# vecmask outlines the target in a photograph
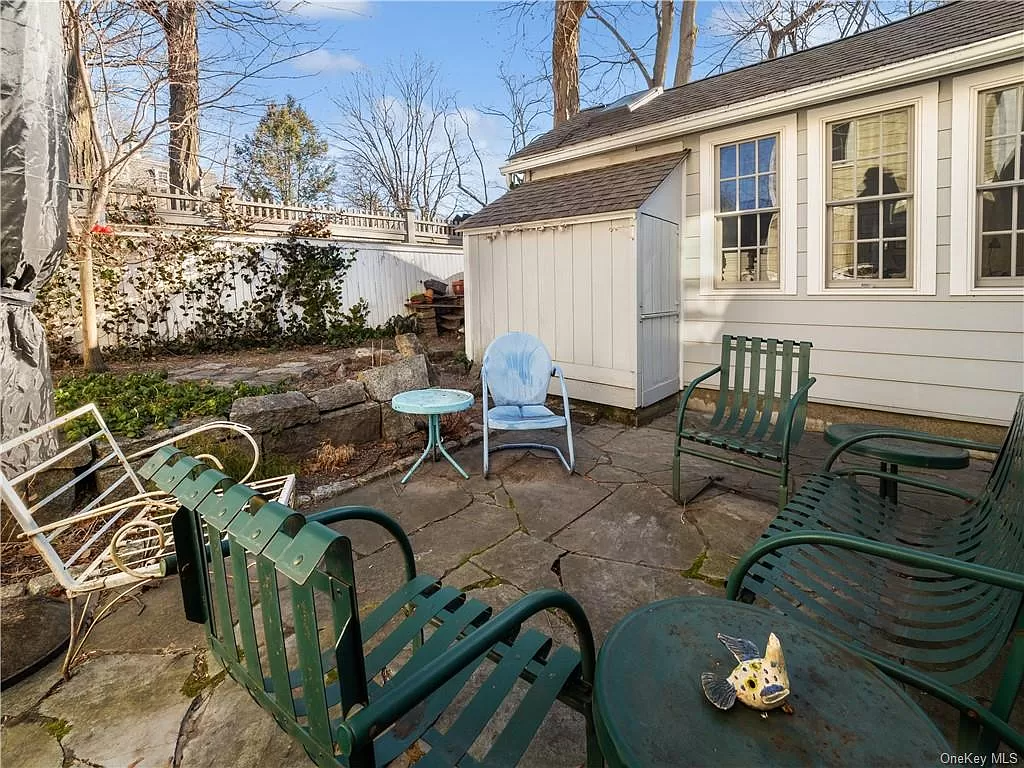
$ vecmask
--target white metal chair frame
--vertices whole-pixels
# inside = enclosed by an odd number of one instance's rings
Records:
[[[252,476],[260,461],[260,450],[248,426],[228,421],[209,422],[130,455],[123,452],[94,404],[88,404],[0,445],[0,459],[18,447],[34,440],[53,440],[56,446],[67,442],[60,438],[66,425],[92,418],[95,424],[88,436],[56,450],[52,456],[10,478],[5,474],[0,461],[0,497],[22,530],[19,536],[32,544],[67,595],[70,605],[71,636],[62,671],[67,676],[89,633],[83,631],[93,593],[128,586],[95,611],[90,629],[119,601],[161,574],[160,559],[174,550],[170,521],[178,506],[174,498],[159,492],[147,492],[132,463],[161,448],[213,430],[227,430],[245,438],[253,452],[252,464],[240,483]],[[120,470],[120,475],[80,509],[73,509],[56,521],[40,524],[35,515],[66,494],[73,493],[102,470]],[[87,450],[92,460],[67,481],[37,501],[31,502],[30,483],[49,470],[68,469],[67,461]],[[249,484],[266,496],[290,505],[295,489],[295,475],[286,475]],[[53,544],[64,534],[89,526],[94,526],[72,556],[63,559]],[[129,493],[127,497],[103,503],[124,486]],[[91,550],[113,531],[110,541],[95,555]],[[212,455],[199,456],[222,469],[221,463]]]
[[[481,367],[483,421],[483,476],[487,477],[489,470],[489,454],[502,450],[515,449],[538,449],[555,453],[570,475],[575,468],[575,457],[570,415],[569,400],[563,372],[559,366],[553,363],[542,341],[528,334],[516,332],[498,337],[488,345]],[[498,402],[498,398],[491,392],[496,407],[504,405],[528,406],[546,411],[548,415],[534,419],[527,417],[516,420],[502,419],[499,426],[494,425],[488,401],[489,386],[487,372],[494,364],[494,354],[500,351],[503,344],[516,341],[532,345],[531,353],[543,352],[546,357],[546,368],[549,372],[538,403],[513,403],[509,401]],[[566,428],[568,459],[556,445],[537,443],[508,443],[490,446],[489,433],[491,429],[506,430],[559,429]],[[559,417],[543,405],[547,389],[547,381],[552,377],[557,377],[560,383],[564,417]],[[550,425],[537,425],[536,420],[564,421],[564,424]]]

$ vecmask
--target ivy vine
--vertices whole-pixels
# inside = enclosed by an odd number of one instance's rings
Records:
[[[322,224],[310,222],[297,224],[287,236],[268,245],[219,241],[209,230],[197,228],[173,232],[157,231],[147,236],[107,235],[92,238],[97,303],[107,352],[126,354],[181,353],[320,343],[347,345],[410,327],[410,320],[398,315],[380,329],[368,325],[369,306],[362,298],[346,311],[342,299],[342,281],[355,260],[355,251],[332,242],[312,242],[307,238],[322,236]],[[39,296],[38,313],[46,329],[52,355],[59,359],[77,359],[81,316],[76,248],[72,244],[57,272]]]

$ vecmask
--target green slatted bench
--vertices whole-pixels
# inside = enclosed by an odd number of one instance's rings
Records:
[[[815,380],[809,373],[811,343],[753,337],[723,335],[721,345],[721,363],[690,382],[682,396],[678,410],[673,467],[673,497],[681,503],[681,454],[688,454],[778,478],[778,505],[781,510],[789,496],[789,451],[801,439],[805,426],[807,394]],[[716,374],[720,375],[717,402],[709,423],[702,427],[688,427],[683,423],[689,399],[699,384]],[[726,458],[696,446],[707,446],[779,464],[779,470],[745,461]],[[715,479],[709,477],[709,482],[686,500],[691,500]]]
[[[728,581],[729,598],[761,599],[783,613],[818,624],[897,679],[923,690],[961,710],[960,748],[988,755],[1000,740],[1024,755],[1024,735],[1007,724],[1024,677],[1024,398],[1022,394],[1002,447],[917,433],[872,432],[847,441],[833,450],[822,472],[811,476],[773,521],[762,538],[738,563]],[[828,471],[838,456],[856,440],[888,436],[999,454],[979,497],[925,479],[864,468]],[[927,512],[898,505],[855,481],[861,475],[944,493],[965,501],[930,500]],[[1001,663],[1003,672],[987,708],[957,687],[987,672],[998,674]],[[1000,656],[1010,642],[1005,662]]]
[[[427,575],[417,575],[411,544],[398,523],[380,511],[364,507],[342,507],[307,518],[284,505],[267,499],[194,459],[171,449],[159,452],[141,471],[156,486],[174,493],[183,505],[172,519],[177,545],[176,558],[165,561],[165,569],[179,572],[186,618],[204,624],[212,654],[288,734],[297,739],[318,766],[385,766],[417,743],[430,745],[418,766],[512,766],[519,762],[557,699],[583,713],[586,724],[587,766],[603,766],[593,727],[590,702],[594,669],[594,642],[589,623],[579,604],[565,592],[549,589],[532,593],[495,615],[490,607]],[[361,519],[381,525],[395,538],[404,558],[407,583],[360,620],[350,539],[321,523]],[[576,629],[579,652],[522,625],[530,617],[549,608],[565,611]],[[481,760],[466,754],[502,705],[515,709]],[[474,673],[490,673],[477,690],[467,689],[459,700],[470,699],[460,711],[456,700]],[[442,732],[437,720],[455,702],[453,722]],[[515,686],[522,698],[506,703]]]

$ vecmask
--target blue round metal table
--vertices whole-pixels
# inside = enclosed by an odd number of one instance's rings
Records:
[[[635,768],[681,768],[685,766],[912,766],[935,765],[952,750],[937,728],[909,696],[879,670],[825,634],[785,616],[741,603],[706,597],[681,597],[650,604],[626,616],[608,634],[597,661],[593,703],[598,739],[608,765]],[[699,682],[702,671],[727,676],[737,664],[716,633],[752,640],[763,652],[770,631],[779,636],[789,676],[791,715],[777,708],[764,716],[738,702],[728,711],[719,710],[706,699]]]
[[[411,476],[433,449],[433,458],[436,462],[438,450],[465,479],[469,476],[446,450],[440,432],[440,418],[442,414],[464,411],[473,406],[474,398],[471,393],[461,390],[439,388],[412,390],[400,393],[393,397],[391,403],[393,410],[404,413],[428,416],[428,438],[424,452],[401,480],[402,484],[406,483]]]

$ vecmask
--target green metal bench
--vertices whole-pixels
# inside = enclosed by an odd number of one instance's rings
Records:
[[[677,502],[682,502],[680,484],[680,462],[683,453],[779,478],[778,505],[781,510],[789,496],[789,451],[802,437],[805,423],[807,395],[816,378],[809,377],[810,342],[723,335],[721,347],[721,364],[692,380],[682,395],[678,411],[673,468],[673,495]],[[720,374],[717,404],[707,427],[688,427],[683,423],[689,399],[698,385],[716,374]],[[779,464],[778,470],[749,462],[726,458],[691,444],[708,446]],[[704,486],[685,501],[693,499],[717,478],[710,478]]]
[[[173,519],[178,556],[165,565],[179,572],[186,618],[205,625],[210,648],[232,677],[300,743],[318,766],[385,766],[416,743],[430,745],[417,764],[424,767],[457,765],[512,766],[519,762],[557,699],[585,714],[588,766],[603,765],[593,728],[590,700],[594,669],[594,641],[581,606],[565,592],[549,589],[531,593],[495,616],[490,607],[427,575],[417,575],[411,544],[398,523],[380,511],[364,507],[342,507],[307,518],[284,505],[270,501],[198,461],[173,450],[163,450],[144,467],[143,474],[163,490],[173,491],[183,504]],[[363,519],[383,526],[396,540],[404,560],[407,583],[360,620],[350,540],[320,523]],[[529,617],[547,609],[564,610],[576,628],[580,653],[522,625]],[[466,754],[520,680],[528,685],[512,712],[482,760]],[[462,694],[470,699],[443,733],[436,724],[476,672],[490,672],[479,688]]]
[[[1024,677],[1024,400],[1022,395],[1002,447],[921,434],[869,432],[838,445],[829,458],[822,473],[813,475],[772,522],[761,541],[745,554],[729,577],[729,598],[760,598],[785,614],[821,625],[893,677],[920,689],[961,710],[960,746],[986,755],[1000,740],[1024,753],[1024,736],[1007,724]],[[855,441],[894,434],[906,439],[999,453],[987,483],[979,497],[924,479],[859,468],[828,472],[836,458]],[[958,496],[968,504],[933,498],[926,512],[895,504],[854,481],[860,475]],[[1007,643],[1012,643],[989,708],[956,688],[995,666]]]

